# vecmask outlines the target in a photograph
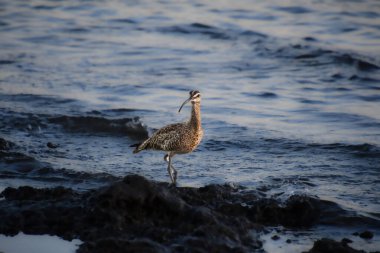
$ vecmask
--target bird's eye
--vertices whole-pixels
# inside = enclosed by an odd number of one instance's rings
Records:
[[[190,97],[195,98],[200,97],[200,92],[196,90],[193,90],[189,92],[190,96]]]

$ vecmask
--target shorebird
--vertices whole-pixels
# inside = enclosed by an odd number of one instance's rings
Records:
[[[186,101],[184,101],[178,111],[179,112],[186,103],[191,102],[192,106],[191,115],[190,119],[186,122],[171,124],[164,127],[158,130],[149,138],[141,143],[132,145],[130,146],[136,148],[132,153],[137,153],[145,149],[149,149],[166,151],[167,153],[164,157],[164,159],[168,164],[167,170],[169,174],[172,184],[175,185],[177,178],[177,170],[172,165],[172,159],[174,155],[189,153],[196,149],[200,142],[203,136],[203,130],[201,124],[201,113],[200,109],[201,95],[199,91],[195,90],[189,92],[190,96]]]

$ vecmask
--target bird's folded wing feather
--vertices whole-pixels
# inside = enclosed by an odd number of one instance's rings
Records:
[[[165,150],[169,150],[173,149],[180,140],[182,131],[181,130],[185,127],[184,123],[179,123],[175,124],[172,124],[164,127],[155,132],[149,140],[148,148],[149,146],[149,148]]]

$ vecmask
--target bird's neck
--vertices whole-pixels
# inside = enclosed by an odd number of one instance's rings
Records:
[[[201,128],[201,118],[200,103],[192,103],[192,107],[191,116],[189,123],[190,126],[196,130],[202,129]]]

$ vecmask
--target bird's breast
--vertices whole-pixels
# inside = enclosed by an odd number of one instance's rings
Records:
[[[201,141],[203,136],[203,130],[200,130],[196,131],[189,131],[185,134],[183,135],[181,139],[182,139],[180,147],[178,147],[177,152],[178,153],[187,153],[191,152],[197,148]]]

